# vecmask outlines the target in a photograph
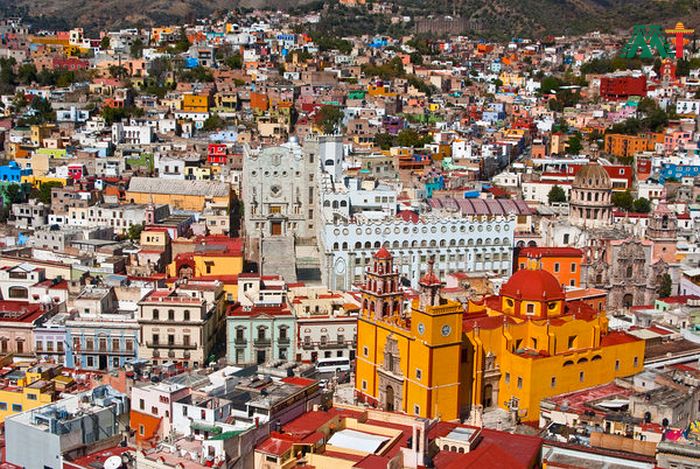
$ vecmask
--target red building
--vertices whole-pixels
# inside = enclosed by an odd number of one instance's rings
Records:
[[[227,148],[225,144],[208,144],[208,162],[211,164],[227,164]]]
[[[81,70],[86,70],[89,68],[90,64],[88,60],[81,59],[74,57],[69,57],[65,58],[59,57],[55,57],[52,61],[52,68],[55,70],[66,70],[70,71]]]
[[[622,190],[631,189],[633,182],[633,170],[632,166],[624,165],[602,165],[603,169],[607,172],[613,184],[613,190]],[[567,175],[573,178],[584,165],[571,164],[567,168]]]
[[[638,76],[626,75],[616,76],[613,75],[601,77],[600,88],[600,96],[606,99],[626,99],[631,96],[646,96],[647,85],[645,76]]]

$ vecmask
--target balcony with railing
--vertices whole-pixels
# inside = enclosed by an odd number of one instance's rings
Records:
[[[198,348],[198,345],[195,343],[173,342],[159,342],[147,341],[145,345],[149,348],[174,349],[187,349],[192,350]]]
[[[255,347],[268,347],[270,346],[272,342],[270,338],[264,337],[256,337],[253,342]]]
[[[306,341],[302,342],[301,347],[306,350],[321,349],[332,349],[354,347],[356,346],[356,342],[352,340],[344,340],[329,340],[313,342],[311,341]]]

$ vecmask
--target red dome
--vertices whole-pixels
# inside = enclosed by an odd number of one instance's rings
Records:
[[[390,252],[383,246],[372,256],[376,259],[392,259],[392,256]]]
[[[510,278],[501,288],[500,293],[505,296],[520,300],[535,301],[540,301],[563,300],[565,297],[563,289],[555,276],[548,272],[543,270],[532,270],[524,269],[516,272]]]

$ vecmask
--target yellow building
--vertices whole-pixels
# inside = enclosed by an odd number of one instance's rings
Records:
[[[36,408],[54,401],[57,395],[54,379],[60,376],[61,367],[56,365],[36,365],[26,370],[23,375],[21,370],[12,366],[12,356],[5,356],[2,360],[2,366],[13,370],[0,378],[1,383],[0,390],[0,424],[8,417],[18,413]]]
[[[202,211],[209,205],[230,207],[233,193],[229,184],[224,182],[203,180],[199,181],[151,178],[145,177],[131,177],[126,193],[126,198],[130,203],[143,204],[167,204],[177,210]]]
[[[366,282],[362,289],[362,308],[358,323],[358,348],[356,368],[356,392],[359,399],[389,411],[398,411],[426,418],[439,417],[444,420],[453,420],[460,417],[460,408],[465,394],[460,392],[460,370],[460,366],[433,366],[438,363],[459,363],[462,344],[462,322],[463,308],[459,302],[443,299],[439,293],[442,284],[432,271],[432,263],[428,272],[420,281],[422,291],[420,297],[412,302],[410,313],[403,313],[403,294],[399,287],[399,275],[393,266],[393,257],[384,247],[374,254],[374,264],[367,274]]]
[[[618,377],[630,376],[643,370],[644,342],[622,332],[609,331],[607,316],[582,301],[567,301],[561,286],[555,277],[546,271],[526,269],[517,272],[502,286],[500,295],[488,297],[478,304],[470,302],[465,313],[461,304],[442,299],[440,293],[441,283],[430,270],[421,281],[421,299],[413,301],[408,315],[391,307],[402,299],[395,283],[398,275],[393,273],[392,256],[383,248],[377,253],[363,290],[363,307],[358,323],[358,356],[356,368],[356,393],[359,399],[389,410],[396,410],[429,418],[438,417],[447,420],[463,417],[470,411],[499,407],[516,412],[523,421],[536,421],[539,417],[539,403],[542,398],[607,383]]]
[[[243,241],[239,238],[233,238],[223,235],[211,235],[192,239],[178,239],[172,242],[173,260],[166,270],[169,278],[168,284],[173,284],[178,280],[184,279],[195,280],[217,280],[222,282],[225,295],[229,301],[234,301],[238,296],[238,276],[243,270]]]

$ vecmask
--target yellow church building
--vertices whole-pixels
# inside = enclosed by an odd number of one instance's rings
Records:
[[[629,376],[643,370],[644,342],[623,332],[609,331],[606,314],[582,301],[567,301],[562,287],[553,275],[533,266],[516,272],[502,287],[499,295],[488,297],[479,303],[464,304],[441,297],[442,282],[433,272],[431,260],[427,274],[420,281],[420,296],[410,302],[409,311],[404,311],[404,295],[399,286],[399,276],[393,266],[393,257],[384,247],[375,254],[361,289],[362,308],[358,322],[358,340],[355,389],[357,400],[387,410],[446,420],[465,418],[470,412],[499,407],[515,412],[523,422],[539,419],[539,403],[542,398],[607,383],[618,377]]]

